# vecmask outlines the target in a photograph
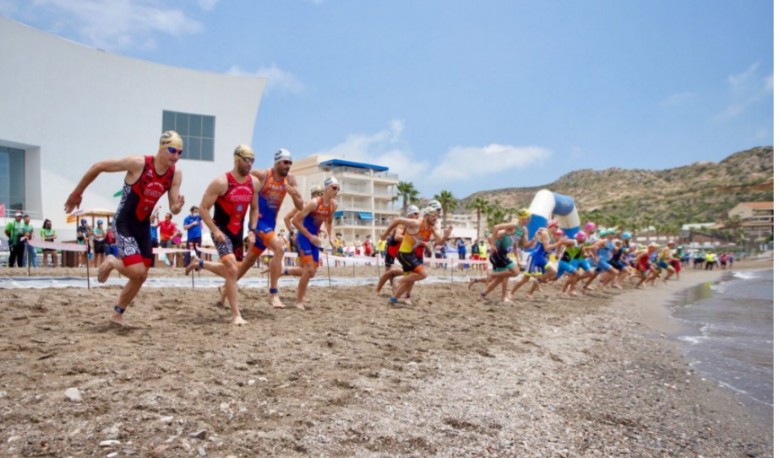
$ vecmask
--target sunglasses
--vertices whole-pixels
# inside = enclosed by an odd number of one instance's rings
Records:
[[[244,163],[249,164],[253,164],[255,160],[255,159],[251,157],[245,157],[239,156],[243,161]]]
[[[183,149],[177,149],[173,147],[168,146],[167,148],[168,152],[172,154],[176,154],[180,156],[183,154]]]
[[[286,160],[282,160],[284,161],[279,161],[284,165],[291,165],[292,163],[292,161]]]
[[[333,190],[338,192],[339,190],[340,192],[340,187],[338,186],[331,186],[331,187]]]

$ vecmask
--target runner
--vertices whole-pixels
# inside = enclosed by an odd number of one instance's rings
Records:
[[[520,259],[519,251],[533,246],[535,242],[528,239],[526,226],[530,220],[531,214],[528,209],[521,209],[518,213],[518,220],[514,222],[499,224],[494,227],[491,235],[488,240],[491,247],[491,254],[489,259],[493,267],[493,272],[489,277],[470,280],[469,289],[477,282],[487,282],[485,289],[479,294],[483,300],[496,286],[501,285],[503,302],[511,302],[511,297],[508,292],[508,285],[509,279],[520,275]],[[516,247],[520,249],[514,252],[518,261],[513,261],[508,255]]]
[[[153,156],[132,156],[124,158],[101,161],[92,165],[68,197],[64,206],[65,212],[70,213],[81,205],[83,191],[102,173],[125,172],[123,191],[120,203],[112,223],[119,251],[119,259],[110,254],[98,268],[98,282],[104,283],[114,268],[129,279],[120,294],[109,321],[122,326],[128,325],[123,315],[126,309],[137,294],[147,277],[153,254],[151,242],[150,215],[160,197],[167,192],[170,211],[176,215],[181,211],[185,200],[180,191],[182,176],[181,170],[175,167],[183,152],[183,143],[179,134],[173,131],[165,131],[160,138],[158,152]]]
[[[220,262],[205,262],[197,256],[193,256],[185,271],[187,275],[193,270],[205,269],[220,276],[225,279],[224,291],[231,310],[233,324],[242,325],[247,322],[242,318],[238,305],[237,282],[239,267],[238,263],[244,259],[244,219],[248,209],[251,209],[249,227],[256,227],[258,216],[258,194],[260,187],[260,181],[250,174],[255,157],[254,152],[249,146],[240,145],[233,150],[234,166],[232,170],[214,179],[206,189],[199,208],[200,218],[209,229],[220,258]],[[250,247],[255,241],[255,234],[250,230],[247,236]],[[214,206],[214,216],[209,213]]]
[[[404,237],[405,227],[403,224],[399,224],[388,236],[387,231],[379,236],[380,240],[387,240],[385,259],[385,271],[380,277],[375,290],[377,295],[381,294],[381,291],[385,283],[390,279],[392,287],[395,277],[403,274],[403,270],[400,266],[395,264],[395,260],[397,256],[401,243]],[[410,205],[407,209],[406,218],[418,219],[420,211],[416,205]]]
[[[292,154],[287,150],[282,148],[274,154],[274,166],[266,170],[252,169],[251,174],[259,180],[261,186],[258,196],[258,208],[259,214],[256,228],[255,241],[240,266],[237,279],[241,279],[255,263],[262,253],[268,249],[274,252],[269,264],[270,277],[269,302],[273,307],[280,308],[286,307],[278,297],[278,281],[283,269],[284,243],[275,233],[276,222],[279,210],[286,195],[290,195],[296,208],[300,210],[303,206],[303,201],[296,187],[297,182],[294,176],[288,174],[292,164]],[[224,304],[226,289],[220,288],[221,297],[220,301]]]
[[[452,230],[452,225],[445,228],[444,233],[440,234],[436,229],[436,224],[439,212],[435,207],[428,206],[423,211],[423,217],[419,219],[397,218],[393,220],[383,235],[386,236],[399,225],[403,224],[406,229],[397,257],[401,264],[405,275],[399,282],[389,302],[394,305],[398,304],[398,299],[411,290],[415,282],[426,279],[427,273],[423,261],[424,251],[427,244],[433,238],[436,244],[444,243],[449,237]]]
[[[297,242],[303,270],[299,282],[295,307],[305,311],[305,294],[309,280],[315,276],[319,263],[319,256],[321,240],[317,237],[324,222],[329,243],[333,246],[333,216],[337,207],[335,200],[337,193],[341,190],[338,180],[332,176],[324,181],[324,194],[306,204],[293,218],[292,223],[298,231]]]

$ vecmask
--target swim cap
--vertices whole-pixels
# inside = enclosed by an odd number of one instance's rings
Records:
[[[518,211],[518,218],[523,218],[531,216],[531,215],[530,211],[526,208],[523,208]]]
[[[319,185],[315,185],[311,187],[310,192],[311,195],[319,194],[323,193],[323,187]]]
[[[327,178],[324,182],[324,187],[326,188],[332,186],[341,186],[336,178],[331,176]]]
[[[285,160],[292,161],[292,156],[289,150],[288,150],[284,148],[281,148],[275,153],[274,158],[274,163]]]
[[[437,211],[441,211],[442,209],[442,207],[440,203],[436,200],[432,200],[428,202],[427,206],[433,208]]]
[[[623,232],[621,236],[623,239],[628,240],[626,239],[631,239],[631,235],[632,236],[630,232]]]
[[[407,217],[412,215],[413,214],[419,214],[420,212],[419,208],[418,207],[414,205],[410,205],[407,209],[406,215]]]
[[[183,142],[181,137],[176,131],[171,130],[163,132],[160,138],[159,143],[160,146],[170,146],[179,149],[183,149]]]
[[[600,237],[604,237],[609,234],[609,231],[607,229],[603,229],[599,231],[599,235]]]
[[[423,210],[423,214],[427,216],[428,215],[438,215],[438,212],[439,210],[429,205],[430,206],[426,206]]]
[[[97,220],[97,224],[100,225],[104,224],[103,223],[103,220]]]
[[[552,219],[548,221],[547,227],[549,228],[558,227],[558,221],[554,219]]]
[[[554,235],[559,236],[563,236],[564,234],[563,230],[559,229],[555,231]]]
[[[576,233],[575,238],[575,239],[579,241],[583,241],[587,239],[587,235],[585,232],[581,231],[580,231]]]
[[[238,157],[244,158],[248,158],[255,159],[255,154],[252,148],[243,144],[236,147],[233,154]]]
[[[607,234],[610,235],[616,235],[617,233],[615,228],[610,228],[608,229],[607,230]]]
[[[587,222],[584,227],[585,229],[585,231],[590,232],[595,230],[596,228],[596,224],[592,222]]]

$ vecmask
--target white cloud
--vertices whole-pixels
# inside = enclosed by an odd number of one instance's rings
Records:
[[[278,90],[287,93],[301,94],[305,89],[304,84],[293,74],[283,70],[274,64],[269,67],[262,67],[254,71],[248,71],[236,65],[232,66],[227,72],[228,74],[244,76],[260,76],[267,78],[266,92],[270,92]]]
[[[430,169],[427,161],[419,161],[414,158],[414,154],[403,146],[402,135],[405,127],[402,120],[391,120],[386,128],[374,133],[366,134],[349,134],[342,143],[319,151],[315,154],[329,155],[348,160],[386,166],[390,168],[391,172],[399,174],[401,180],[412,181],[422,177],[425,171]]]
[[[431,177],[438,182],[446,183],[450,182],[454,183],[466,179],[472,180],[498,173],[523,170],[533,165],[544,163],[551,154],[549,150],[535,146],[519,146],[494,144],[480,147],[463,147],[459,146],[450,148],[439,163],[433,170]]]
[[[88,44],[105,50],[117,50],[131,48],[155,48],[157,43],[155,37],[160,34],[176,36],[199,33],[202,29],[202,24],[191,18],[181,9],[164,7],[156,0],[36,0],[27,4],[28,14],[46,11],[57,14],[54,29],[72,29]]]
[[[403,140],[404,122],[400,120],[391,120],[385,129],[372,133],[349,134],[344,141],[337,145],[320,150],[315,154],[323,154],[353,161],[388,166],[393,173],[398,173],[401,180],[414,182],[418,189],[424,190],[436,187],[454,188],[468,180],[472,182],[498,173],[519,171],[544,162],[552,154],[549,150],[535,146],[518,146],[494,144],[480,147],[452,147],[434,165],[429,160],[419,159],[417,154],[406,146]],[[581,153],[580,148],[575,148],[571,154],[575,155]]]
[[[767,98],[772,98],[773,94],[773,75],[764,76],[762,77],[758,75],[760,63],[756,61],[745,70],[735,75],[729,75],[728,79],[730,103],[727,107],[720,112],[717,118],[722,121],[729,120],[741,115],[753,105]]]

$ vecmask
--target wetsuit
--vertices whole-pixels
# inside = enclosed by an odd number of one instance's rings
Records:
[[[386,240],[385,267],[388,268],[393,265],[399,250],[401,243],[401,241],[395,239],[395,235],[399,228],[395,228],[392,233],[388,236]]]
[[[171,188],[174,176],[175,166],[171,166],[162,176],[157,174],[154,167],[154,156],[146,156],[142,173],[136,182],[131,184],[125,183],[123,187],[121,200],[114,217],[112,225],[117,242],[118,256],[123,262],[125,266],[142,263],[147,267],[151,266],[153,254],[151,237],[150,220],[151,213],[159,199]]]
[[[226,175],[228,186],[228,190],[217,198],[214,208],[213,220],[218,229],[226,236],[224,242],[217,242],[212,234],[212,238],[220,258],[233,254],[238,261],[243,260],[244,253],[243,246],[243,226],[244,218],[251,204],[254,194],[254,190],[252,182],[252,176],[247,176],[243,183],[239,183],[230,171]]]
[[[504,234],[495,242],[496,250],[491,253],[489,259],[495,272],[500,272],[513,269],[517,263],[508,256],[512,249],[513,245],[513,240],[512,235]]]

